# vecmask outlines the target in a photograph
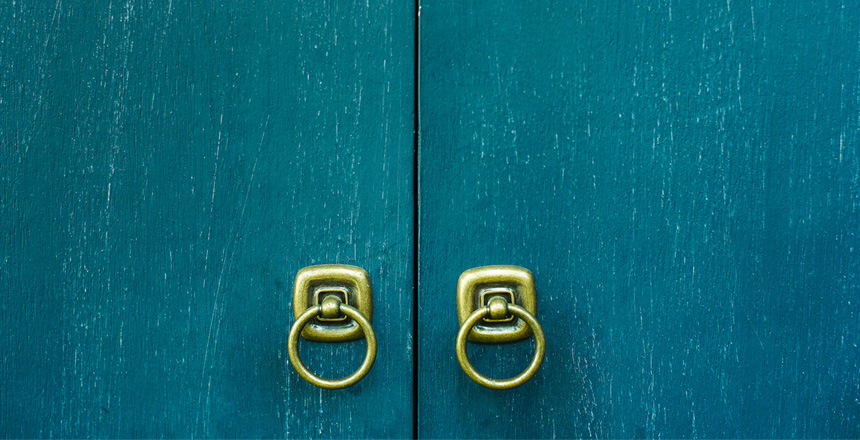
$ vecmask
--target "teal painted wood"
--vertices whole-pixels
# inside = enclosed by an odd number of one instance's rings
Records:
[[[855,3],[835,1],[600,1],[422,0],[421,17],[419,340],[419,434],[427,438],[720,437],[860,437],[860,130],[859,122],[860,12]],[[535,272],[539,315],[548,339],[546,361],[534,380],[513,391],[492,391],[477,386],[462,373],[455,358],[455,285],[462,270],[486,264],[518,264]],[[479,370],[499,378],[517,373],[530,359],[533,342],[502,346],[469,345],[472,358]]]
[[[411,357],[413,161],[413,4],[381,1],[161,2],[134,1],[72,2],[21,1],[0,3],[0,290],[0,437],[407,437],[411,435]],[[286,336],[292,321],[291,288],[297,269],[315,263],[352,263],[368,269],[375,289],[374,322],[380,346],[374,370],[356,386],[339,392],[316,389],[298,377],[287,361]],[[304,344],[308,365],[324,375],[348,374],[360,364],[365,344]]]

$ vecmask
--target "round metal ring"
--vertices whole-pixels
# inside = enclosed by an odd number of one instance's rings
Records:
[[[468,336],[475,324],[490,313],[490,306],[485,306],[473,312],[464,322],[458,333],[456,343],[456,352],[458,360],[464,372],[475,382],[485,387],[493,389],[510,389],[520,386],[532,378],[541,366],[545,355],[546,347],[545,335],[537,319],[530,313],[522,307],[508,303],[507,308],[510,313],[526,322],[531,328],[535,338],[536,348],[534,357],[528,367],[520,374],[512,378],[501,380],[489,378],[479,373],[469,361],[466,346]]]
[[[291,328],[288,340],[288,350],[290,361],[300,376],[313,385],[326,389],[342,389],[353,385],[361,380],[370,370],[375,360],[377,348],[376,336],[369,320],[358,310],[346,304],[339,304],[339,310],[343,313],[357,322],[363,330],[367,343],[367,350],[365,358],[359,368],[352,374],[343,378],[334,380],[326,379],[316,375],[307,368],[301,359],[298,348],[299,337],[306,324],[321,313],[322,305],[311,307],[301,314]]]

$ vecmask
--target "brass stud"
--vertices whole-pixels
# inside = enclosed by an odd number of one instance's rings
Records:
[[[508,302],[504,299],[500,297],[493,297],[489,302],[489,314],[492,319],[496,320],[500,320],[504,318],[508,315]]]
[[[320,315],[326,319],[332,319],[337,317],[341,314],[340,307],[342,303],[340,299],[335,296],[327,296],[323,301],[321,305],[321,311]]]

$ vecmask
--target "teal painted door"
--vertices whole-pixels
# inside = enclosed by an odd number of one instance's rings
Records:
[[[418,433],[426,438],[717,438],[860,437],[860,113],[860,10],[856,3],[840,1],[682,1],[422,0],[420,48],[420,200],[418,353]],[[465,269],[490,264],[516,264],[533,270],[537,285],[537,314],[549,341],[545,361],[534,380],[512,391],[481,389],[461,372],[454,351],[457,322],[454,297],[458,277]],[[532,357],[533,342],[498,346],[470,345],[470,355],[479,371],[499,379],[517,374]]]
[[[399,2],[298,1],[152,2],[148,0],[57,2],[0,2],[0,335],[0,437],[147,437],[409,437],[412,432],[412,352],[413,211],[414,6]],[[374,321],[380,349],[372,372],[356,386],[338,393],[314,388],[298,377],[287,360],[286,339],[292,318],[292,281],[300,267],[321,263],[356,264],[368,270],[375,290]],[[307,363],[321,375],[346,375],[362,361],[364,343],[302,345]]]
[[[0,207],[0,434],[4,437],[425,437],[429,438],[712,437],[860,437],[860,118],[860,9],[838,2],[701,1],[697,2],[421,1],[420,144],[414,144],[415,6],[412,2],[248,1],[196,4],[133,1],[5,2],[0,7]],[[367,268],[374,287],[374,320],[380,351],[371,373],[355,386],[338,392],[316,389],[295,375],[286,357],[293,277],[301,267],[321,263],[349,263]],[[549,341],[545,363],[533,380],[511,391],[481,389],[461,372],[454,353],[456,280],[463,270],[486,264],[514,264],[530,268],[537,279],[538,315]],[[303,356],[313,370],[329,378],[347,374],[362,360],[364,345],[302,343]],[[531,341],[500,346],[469,346],[478,370],[497,378],[515,375],[531,358]]]

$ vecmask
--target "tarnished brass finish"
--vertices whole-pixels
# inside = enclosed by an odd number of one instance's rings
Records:
[[[315,290],[313,304],[324,304],[324,298],[335,296],[339,298],[343,304],[349,305],[349,293],[347,289],[343,288],[338,288],[329,287],[325,288],[320,288]],[[322,313],[316,317],[317,320],[323,322],[343,322],[349,319],[345,314],[341,314],[338,310],[333,312],[323,309]]]
[[[341,302],[340,298],[333,296],[329,296],[324,299],[322,304],[306,309],[297,319],[290,331],[288,339],[288,350],[290,361],[300,376],[313,385],[327,389],[342,389],[353,385],[362,379],[370,370],[375,360],[377,349],[376,337],[370,321],[357,309]],[[300,357],[298,346],[299,338],[308,323],[323,313],[334,314],[335,312],[344,314],[354,321],[367,340],[367,351],[364,360],[358,369],[352,374],[344,378],[333,380],[323,378],[316,375],[307,368]]]
[[[490,305],[490,299],[502,297],[512,304],[516,304],[516,296],[511,288],[490,288],[488,289],[482,289],[480,296],[480,305]],[[490,323],[511,322],[516,318],[512,315],[507,315],[506,310],[504,315],[491,311],[490,316],[484,318],[482,322]]]
[[[510,303],[501,298],[491,298],[488,305],[478,309],[466,318],[458,333],[456,343],[456,352],[458,360],[464,372],[473,380],[484,387],[501,390],[514,388],[523,384],[534,376],[542,364],[546,349],[546,342],[544,333],[536,318],[524,308]],[[479,373],[469,361],[466,346],[469,334],[473,332],[476,324],[487,316],[493,314],[510,313],[526,323],[531,329],[535,337],[536,347],[534,356],[528,367],[520,374],[510,379],[500,380],[489,378]]]
[[[534,277],[529,270],[518,266],[498,265],[474,268],[466,271],[459,278],[457,290],[457,309],[460,326],[456,342],[456,353],[460,364],[465,373],[477,383],[485,387],[495,389],[509,389],[522,385],[534,376],[542,364],[546,349],[545,335],[536,317],[536,295]],[[535,355],[528,367],[520,374],[510,379],[498,380],[486,377],[477,371],[469,361],[466,348],[467,341],[490,344],[499,344],[519,341],[528,338],[533,333],[535,337],[536,347]]]
[[[518,266],[504,265],[478,267],[467,270],[459,278],[457,290],[457,312],[460,325],[464,326],[468,317],[478,310],[489,305],[492,299],[498,297],[505,297],[510,305],[520,306],[532,316],[536,315],[536,298],[534,277],[529,270]],[[474,326],[468,337],[469,341],[478,343],[497,344],[514,342],[528,338],[532,332],[524,319],[513,319],[516,315],[500,317],[497,313],[487,313]]]
[[[309,309],[323,304],[328,297],[337,297],[342,302],[341,307],[352,307],[364,316],[368,321],[372,323],[372,290],[369,276],[365,270],[357,266],[333,264],[306,267],[297,272],[293,296],[293,305],[294,315],[296,320]],[[307,340],[323,342],[342,342],[360,339],[365,336],[356,320],[345,313],[339,313],[335,316],[328,310],[323,310],[305,325],[301,336]]]
[[[348,387],[360,381],[370,370],[375,360],[377,348],[376,336],[372,327],[372,292],[369,276],[365,270],[355,266],[330,264],[306,267],[300,270],[296,277],[293,299],[293,309],[296,320],[290,330],[288,341],[288,350],[290,361],[300,376],[312,384],[325,389],[339,389]],[[333,380],[322,378],[311,372],[304,364],[299,354],[298,345],[300,336],[308,340],[324,342],[342,342],[355,340],[365,337],[367,342],[367,351],[364,361],[354,373],[344,378]]]

